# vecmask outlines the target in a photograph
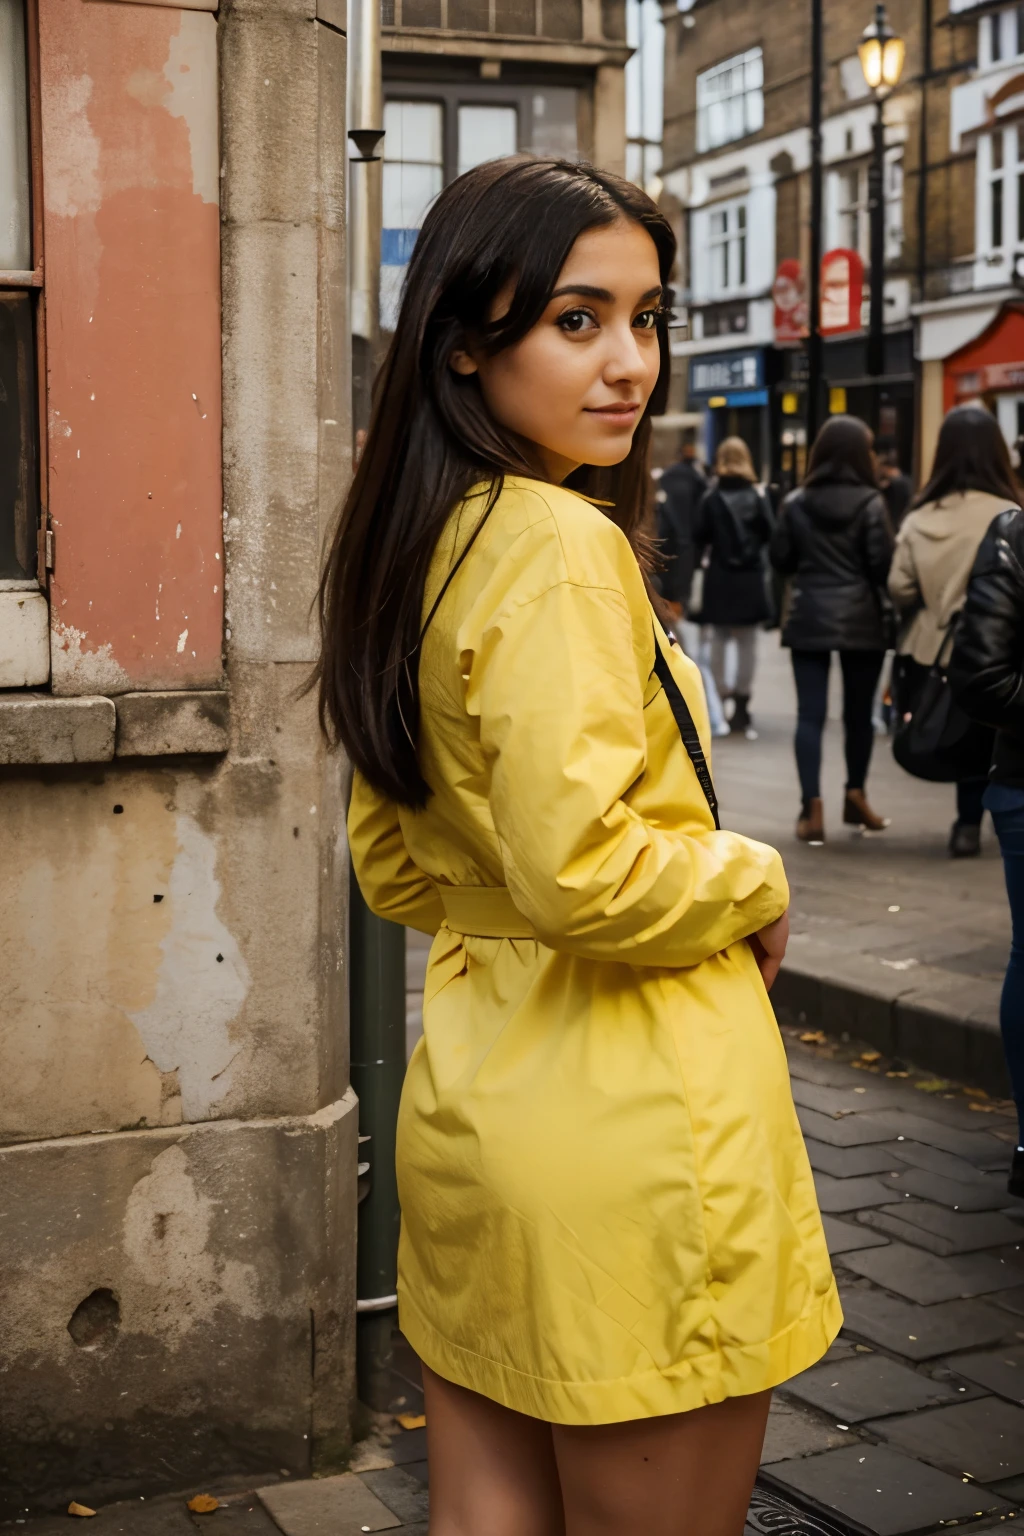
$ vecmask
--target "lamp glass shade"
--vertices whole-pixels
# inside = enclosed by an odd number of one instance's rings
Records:
[[[905,44],[903,39],[897,36],[891,36],[885,42],[881,52],[881,71],[882,83],[889,87],[894,87],[899,81],[903,68],[905,53]]]
[[[863,39],[857,49],[864,77],[868,88],[875,91],[883,82],[883,47],[881,42],[875,35]]]

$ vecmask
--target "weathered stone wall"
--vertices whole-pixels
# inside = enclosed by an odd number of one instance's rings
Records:
[[[339,764],[322,750],[312,699],[297,696],[315,651],[310,616],[324,537],[347,481],[349,433],[343,206],[345,38],[307,0],[240,0],[219,10],[226,589],[225,661],[230,700],[230,748],[224,757],[122,759],[107,765],[0,769],[0,1434],[0,1515],[187,1484],[204,1473],[287,1468],[298,1474],[341,1454],[348,1437],[354,1388],[356,1113],[348,1082],[344,957],[346,871]]]

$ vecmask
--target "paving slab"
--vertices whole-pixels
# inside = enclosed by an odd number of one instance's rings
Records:
[[[888,1244],[888,1238],[856,1222],[848,1222],[825,1213],[822,1217],[822,1222],[830,1255],[834,1257],[861,1249],[865,1249]]]
[[[892,1190],[880,1180],[870,1177],[835,1178],[825,1173],[818,1173],[814,1181],[820,1210],[824,1213],[844,1213],[875,1206],[885,1206],[893,1200]],[[1010,1240],[1004,1237],[994,1241],[1002,1242]]]
[[[893,1182],[893,1187],[904,1193],[941,1204],[952,1210],[969,1211],[989,1211],[1007,1209],[1006,1177],[989,1175],[972,1182],[961,1182],[922,1168],[906,1167]]]
[[[425,1486],[428,1484],[429,1475],[428,1470],[428,1461],[424,1461],[406,1464],[403,1469],[406,1473],[415,1478]]]
[[[923,1305],[994,1293],[1014,1287],[1019,1281],[1015,1269],[1000,1259],[986,1254],[973,1254],[942,1258],[897,1241],[874,1251],[855,1251],[844,1255],[842,1262],[844,1266],[886,1288]]]
[[[1009,1513],[1013,1507],[997,1496],[883,1446],[861,1445],[762,1467],[762,1475],[785,1490],[792,1490],[836,1517],[853,1522],[873,1536],[913,1536],[935,1530],[940,1524],[983,1516]]]
[[[384,1470],[372,1471],[362,1474],[361,1480],[405,1525],[428,1521],[429,1517],[429,1498],[428,1491],[423,1482],[400,1466]]]
[[[868,1422],[864,1427],[892,1446],[949,1473],[988,1485],[1024,1473],[1024,1410],[994,1397],[981,1398],[936,1409]]]
[[[843,1331],[913,1360],[925,1360],[949,1354],[958,1349],[972,1349],[1004,1338],[1012,1327],[1012,1319],[983,1302],[956,1300],[923,1306],[889,1295],[880,1290],[843,1286],[840,1291],[844,1318]]]
[[[879,1117],[852,1114],[834,1118],[812,1109],[797,1106],[798,1119],[804,1134],[827,1144],[839,1147],[851,1147],[874,1143],[892,1142],[896,1134],[890,1123],[879,1123]]]
[[[391,1441],[388,1450],[394,1465],[402,1465],[426,1459],[427,1453],[426,1428],[405,1431],[400,1429]]]
[[[886,1173],[903,1168],[904,1161],[892,1155],[887,1145],[868,1145],[850,1148],[835,1147],[805,1135],[805,1144],[811,1165],[814,1170],[842,1179],[858,1176]]]
[[[863,1081],[839,1087],[809,1082],[796,1078],[792,1082],[792,1093],[795,1104],[834,1117],[871,1110],[890,1110],[893,1106],[893,1094],[876,1084],[866,1085]]]
[[[155,1500],[125,1500],[98,1508],[96,1529],[114,1536],[196,1536],[196,1528],[186,1508],[184,1498],[166,1499]],[[36,1519],[22,1525],[10,1524],[12,1535],[24,1531],[33,1536],[65,1536],[78,1525],[87,1523],[62,1514]]]
[[[965,1131],[947,1125],[937,1119],[901,1109],[857,1116],[858,1121],[864,1121],[888,1132],[886,1137],[878,1136],[872,1140],[899,1140],[912,1141],[944,1151],[978,1168],[988,1167],[1005,1156],[997,1140],[987,1130]]]
[[[776,1462],[814,1454],[853,1442],[856,1436],[838,1429],[833,1418],[826,1419],[797,1402],[791,1401],[776,1391],[772,1398],[761,1458],[762,1463]]]
[[[975,1252],[1011,1242],[1021,1235],[1019,1225],[1009,1218],[997,1212],[966,1213],[953,1211],[934,1204],[907,1199],[901,1204],[888,1205],[864,1212],[863,1221],[878,1230],[944,1256]]]
[[[216,1531],[224,1536],[278,1536],[278,1528],[253,1492],[248,1492],[241,1497],[221,1498],[221,1507],[216,1513]],[[214,1530],[208,1529],[209,1517],[197,1516],[192,1518],[195,1531],[205,1531],[207,1536],[215,1536]]]
[[[838,1087],[864,1086],[864,1074],[844,1061],[804,1051],[796,1041],[786,1041],[791,1079]]]
[[[883,1415],[904,1413],[949,1402],[957,1398],[956,1388],[917,1372],[884,1355],[871,1353],[836,1363],[815,1366],[786,1382],[782,1391],[827,1413],[838,1423],[848,1425]]]
[[[958,1357],[950,1363],[957,1374],[1014,1403],[1024,1404],[1024,1345],[1018,1344],[990,1352]]]
[[[987,1174],[968,1161],[952,1154],[910,1139],[906,1139],[887,1144],[898,1163],[910,1164],[945,1176],[962,1183],[984,1183]]]
[[[1024,1316],[1024,1286],[1019,1286],[1004,1292],[993,1298],[999,1306],[1004,1308],[1017,1315]]]
[[[360,1536],[360,1532],[390,1530],[401,1526],[402,1522],[365,1484],[361,1477],[353,1473],[344,1473],[333,1477],[291,1482],[258,1489],[257,1496],[285,1536]]]

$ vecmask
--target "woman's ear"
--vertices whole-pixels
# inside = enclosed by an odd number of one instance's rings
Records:
[[[468,376],[478,371],[478,364],[465,348],[456,348],[449,355],[449,365],[453,371],[463,376]]]

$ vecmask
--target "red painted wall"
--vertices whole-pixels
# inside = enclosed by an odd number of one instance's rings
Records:
[[[983,370],[988,367],[1015,363],[1024,365],[1024,309],[1008,307],[1001,311],[981,335],[950,356],[944,364],[944,407],[947,412],[958,403],[957,380],[966,376],[978,374],[977,393],[986,387]],[[975,385],[969,384],[970,393],[975,393]]]
[[[208,13],[108,0],[39,0],[49,432],[49,500],[55,536],[55,568],[51,588],[53,689],[62,694],[114,693],[135,688],[184,688],[215,684],[221,677],[223,569],[221,514],[220,342],[216,23]]]

